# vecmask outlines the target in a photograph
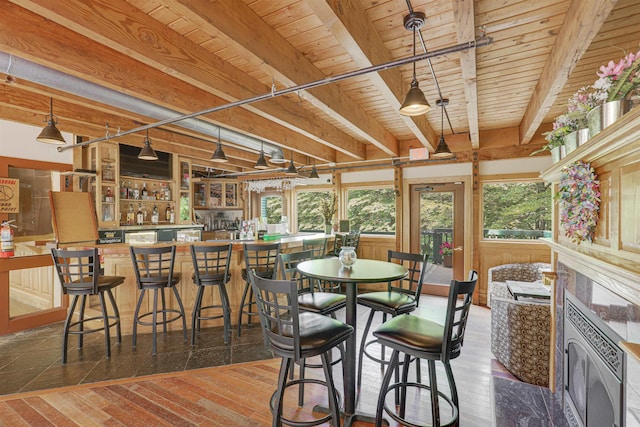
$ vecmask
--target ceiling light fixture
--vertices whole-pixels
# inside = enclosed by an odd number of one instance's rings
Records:
[[[413,77],[411,82],[410,89],[407,93],[404,101],[399,110],[400,114],[407,116],[415,116],[427,113],[431,108],[424,94],[420,89],[416,76],[416,64],[413,60]],[[406,29],[413,32],[413,56],[416,57],[416,32],[424,25],[426,17],[424,13],[416,11],[412,11],[404,17],[404,25]]]
[[[291,150],[291,160],[289,165],[286,171],[286,175],[297,175],[298,173],[293,161],[293,153]]]
[[[148,160],[153,161],[159,159],[156,153],[151,146],[151,141],[149,137],[148,128],[146,131],[146,135],[144,139],[144,145],[139,154],[138,158],[142,160]]]
[[[441,133],[438,144],[432,157],[440,159],[445,158],[452,156],[452,153],[445,141],[443,130],[443,123],[445,106],[449,104],[449,99],[440,98],[436,101],[436,105],[441,106]]]
[[[222,148],[221,140],[220,135],[220,126],[218,126],[218,138],[217,147],[213,154],[211,158],[211,161],[219,163],[223,163],[228,162],[228,160]]]
[[[286,163],[286,159],[284,157],[282,152],[281,151],[277,151],[273,153],[272,154],[269,161],[274,164],[282,164]]]
[[[315,164],[314,164],[311,171],[309,178],[312,179],[319,179],[320,177],[317,171]]]
[[[254,167],[255,169],[259,169],[261,170],[266,169],[269,167],[266,160],[264,156],[264,148],[262,143],[261,148],[260,155]]]
[[[60,131],[57,129],[56,124],[57,123],[56,118],[53,114],[53,108],[52,106],[53,102],[51,97],[50,100],[50,113],[45,120],[47,124],[43,129],[36,139],[37,141],[45,143],[60,145],[67,144],[63,137]]]

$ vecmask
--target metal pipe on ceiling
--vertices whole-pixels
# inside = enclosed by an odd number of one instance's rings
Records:
[[[0,51],[0,69],[7,74],[25,80],[85,98],[89,98],[98,102],[159,120],[168,120],[172,123],[176,117],[181,116],[179,112],[142,100],[132,96],[41,65]],[[231,130],[220,127],[220,135],[223,140],[259,152],[263,144],[262,140]],[[218,126],[203,120],[194,118],[185,118],[178,126],[216,138],[218,134]],[[274,153],[283,156],[281,148],[268,142],[264,142],[265,154],[271,157]],[[107,139],[152,128],[159,125],[146,125],[125,133],[110,134]],[[85,144],[75,144],[67,147],[72,148]]]
[[[108,137],[113,138],[139,132],[203,115],[209,114],[228,109],[300,91],[306,90],[366,74],[385,70],[417,61],[457,52],[464,50],[478,48],[492,43],[493,39],[485,36],[468,42],[462,43],[417,55],[397,60],[352,71],[303,84],[298,85],[280,90],[275,90],[275,88],[270,92],[264,94],[218,106],[192,113],[162,120],[157,122],[142,126]],[[77,147],[84,146],[109,139],[106,137],[102,137],[77,144],[66,146],[61,146],[56,149],[60,152]]]

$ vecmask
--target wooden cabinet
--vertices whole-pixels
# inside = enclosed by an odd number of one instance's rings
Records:
[[[191,167],[191,161],[184,159],[179,159],[178,163],[179,171],[179,181],[178,206],[178,214],[176,219],[178,224],[187,224],[191,223],[192,217],[191,190],[190,186],[191,182],[191,176],[192,172]]]
[[[234,181],[218,180],[200,179],[193,182],[193,191],[194,209],[208,209],[227,208],[240,209],[242,206],[239,194],[239,183]]]
[[[91,169],[96,170],[97,174],[96,185],[95,189],[96,211],[98,219],[98,226],[114,226],[119,225],[118,192],[118,183],[117,179],[119,174],[118,163],[118,147],[117,143],[101,142],[90,148],[90,158]],[[90,191],[94,191],[93,187]]]

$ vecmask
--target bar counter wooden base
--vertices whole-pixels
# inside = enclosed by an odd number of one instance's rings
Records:
[[[126,276],[125,283],[114,290],[114,296],[120,312],[123,336],[132,334],[133,315],[139,292],[137,288],[134,271],[129,252],[129,244],[111,244],[107,245],[99,245],[105,275]],[[192,260],[189,251],[190,243],[172,243],[177,247],[174,271],[182,273],[182,279],[177,288],[183,302],[186,315],[190,319],[197,292],[197,287],[192,281],[193,269]],[[227,288],[232,314],[232,322],[237,319],[237,312],[244,287],[241,270],[244,266],[243,244],[255,241],[234,241],[230,270],[230,279]],[[324,237],[324,233],[314,234],[310,233],[284,237],[280,240],[283,253],[300,250],[304,239]],[[203,297],[203,305],[220,305],[219,293],[209,286]],[[224,326],[222,319],[202,321],[202,327]],[[146,297],[140,312],[151,311],[152,300]],[[194,243],[210,245],[228,244],[228,239],[219,241],[201,242]],[[177,308],[177,303],[174,298],[169,298],[168,305],[172,308]],[[169,329],[181,329],[181,324],[169,323]],[[151,246],[162,246],[167,244],[159,243]],[[256,315],[253,323],[259,323]],[[138,332],[146,333],[145,327]]]

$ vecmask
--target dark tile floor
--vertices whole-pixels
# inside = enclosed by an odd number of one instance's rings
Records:
[[[224,346],[221,328],[209,328],[201,330],[194,348],[185,343],[181,332],[172,332],[166,336],[158,335],[158,355],[151,356],[151,334],[139,334],[137,349],[132,349],[131,336],[124,336],[120,346],[112,338],[112,358],[104,358],[104,340],[101,334],[86,335],[83,350],[76,349],[77,337],[70,337],[67,365],[61,365],[61,323],[22,332],[0,337],[0,394],[4,395],[93,382],[230,364],[272,358],[271,353],[264,348],[263,339],[258,327],[244,328],[240,339],[233,332],[231,344]],[[468,409],[461,419],[460,427],[493,426],[499,427],[520,426],[566,427],[561,405],[548,389],[520,382],[505,370],[492,356],[489,349],[490,331],[490,310],[473,306],[471,316],[475,320],[468,325],[464,351],[461,357],[451,362],[461,398],[461,405],[464,401]],[[429,297],[427,303],[421,302],[420,313],[426,317],[440,316],[443,298]],[[371,381],[377,381],[375,370],[366,371]]]

